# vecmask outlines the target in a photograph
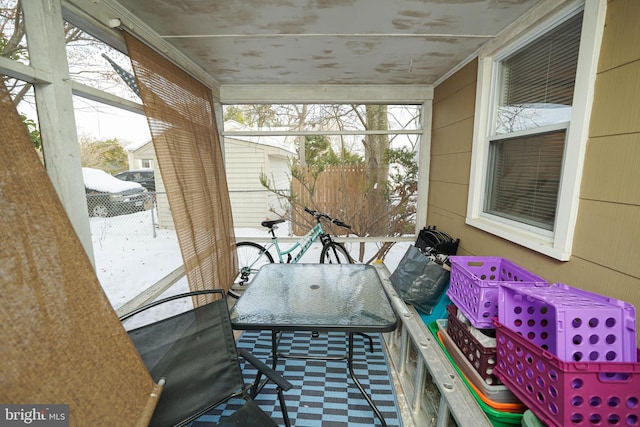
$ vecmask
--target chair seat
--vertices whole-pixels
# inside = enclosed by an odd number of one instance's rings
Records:
[[[256,426],[262,427],[279,426],[268,415],[255,404],[253,400],[247,400],[245,404],[232,415],[221,420],[216,426],[221,427]]]
[[[223,289],[195,291],[172,296],[153,302],[122,317],[121,321],[148,309],[181,298],[191,299],[195,295],[216,294],[218,299],[189,310],[132,330],[128,332],[151,376],[155,381],[165,383],[149,425],[155,427],[186,425],[217,406],[235,397],[243,398],[247,401],[235,414],[225,419],[221,425],[262,427],[278,425],[251,400],[259,391],[257,387],[250,388],[252,384],[245,384],[229,316],[228,307]],[[258,370],[256,384],[263,375],[275,384],[283,415],[285,425],[290,425],[282,392],[293,386],[273,370],[246,351],[241,351],[242,358]]]

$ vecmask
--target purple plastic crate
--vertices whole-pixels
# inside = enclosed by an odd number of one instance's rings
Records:
[[[498,295],[498,283],[503,282],[530,282],[547,284],[547,281],[506,259],[498,257],[462,256],[453,256],[449,258],[451,263],[450,286],[447,295],[469,320],[474,327],[481,329],[493,329],[492,318],[498,315],[497,311]]]
[[[605,426],[612,427],[640,426],[640,362],[563,362],[553,355],[495,320],[497,344],[497,364],[494,371],[504,384],[541,420],[550,426],[567,427]],[[640,349],[636,349],[637,357],[640,357]]]
[[[564,361],[613,362],[636,362],[636,326],[635,309],[632,304],[562,284],[546,286],[531,284],[515,284],[501,283],[499,287],[499,321],[508,328],[522,335],[542,348]]]

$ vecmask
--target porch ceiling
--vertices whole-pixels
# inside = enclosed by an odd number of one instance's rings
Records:
[[[538,0],[216,0],[119,0],[120,4],[201,67],[219,84],[261,85],[283,84],[415,85],[432,84],[468,57],[481,46],[537,4]]]

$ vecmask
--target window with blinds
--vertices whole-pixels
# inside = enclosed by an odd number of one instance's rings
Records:
[[[486,202],[486,212],[547,230],[553,230],[555,217],[566,130],[562,130],[516,138],[499,140],[490,142],[490,156],[494,163],[491,168],[489,192]]]
[[[484,212],[553,232],[566,135],[570,119],[578,57],[583,13],[578,13],[542,36],[498,62],[499,82],[496,89],[495,122],[489,144],[489,158]]]

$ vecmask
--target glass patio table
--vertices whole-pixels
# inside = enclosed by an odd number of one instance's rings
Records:
[[[282,353],[278,351],[278,334],[283,331],[309,331],[313,332],[340,331],[348,334],[347,353],[342,359],[346,360],[350,376],[383,425],[387,426],[384,418],[356,377],[353,367],[354,334],[389,332],[395,329],[398,321],[386,294],[377,271],[373,266],[356,264],[267,264],[260,269],[250,284],[233,307],[230,314],[233,328],[241,330],[272,330],[272,361],[275,368],[278,357],[315,358],[310,356]]]

